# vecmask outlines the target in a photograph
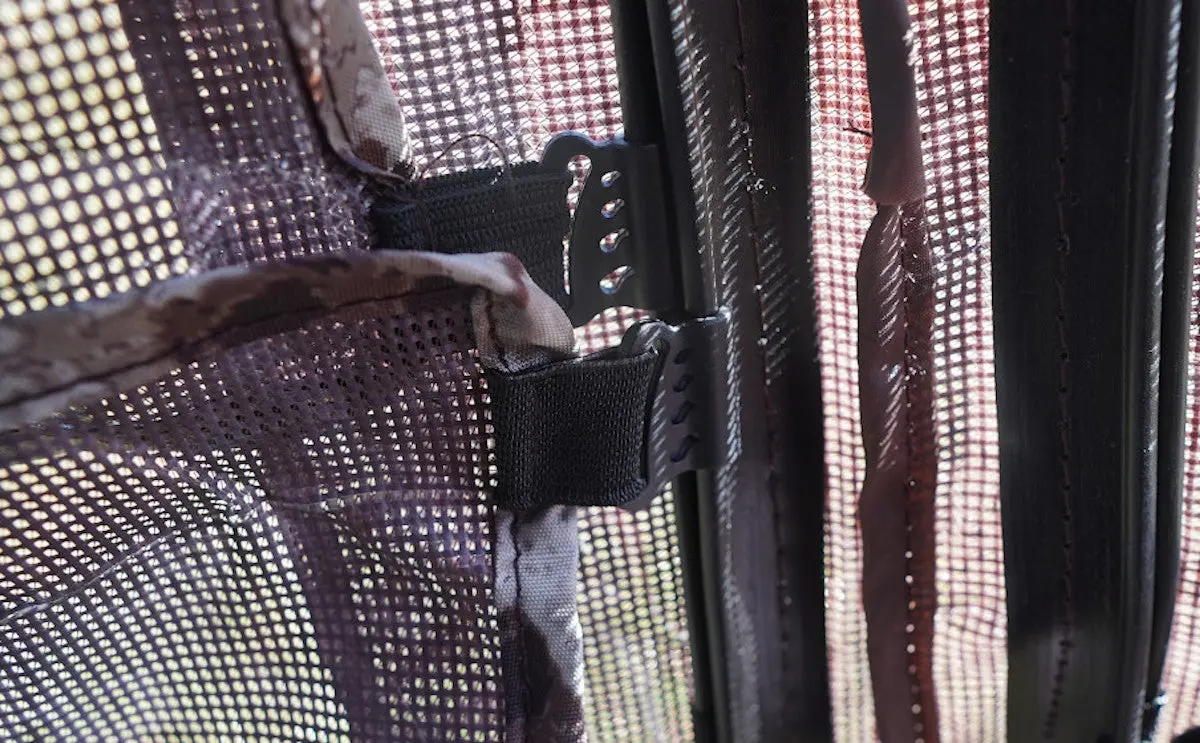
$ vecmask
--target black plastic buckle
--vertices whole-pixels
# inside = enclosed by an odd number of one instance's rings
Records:
[[[644,459],[646,485],[640,495],[623,505],[626,510],[641,511],[676,477],[683,473],[719,466],[725,459],[727,451],[727,412],[724,393],[716,385],[725,375],[721,362],[727,342],[728,318],[724,313],[672,326],[660,321],[638,323],[627,331],[620,346],[619,355],[633,357],[654,349],[660,359],[657,380],[650,396],[646,425]]]
[[[657,317],[677,318],[683,306],[682,284],[672,257],[670,213],[660,153],[655,146],[629,143],[620,138],[597,143],[581,134],[568,132],[553,138],[544,151],[540,166],[550,172],[566,170],[573,158],[587,157],[591,164],[574,215],[568,245],[570,287],[565,309],[574,326],[584,325],[605,309],[622,305],[647,311]],[[674,326],[660,319],[634,325],[625,335],[617,354],[630,359],[654,351],[660,362],[649,397],[643,453],[643,487],[640,494],[622,505],[628,510],[643,510],[674,478],[686,472],[715,467],[723,462],[727,452],[725,395],[717,386],[725,371],[721,362],[726,349],[728,324],[725,314],[688,320]]]
[[[655,146],[630,144],[619,138],[597,143],[579,133],[569,132],[556,136],[545,148],[540,165],[546,170],[564,172],[575,157],[587,157],[592,163],[577,205],[569,239],[569,295],[565,309],[574,326],[584,325],[604,309],[619,306],[635,307],[657,314],[676,312],[681,305],[681,294],[669,248],[668,208],[659,153]]]

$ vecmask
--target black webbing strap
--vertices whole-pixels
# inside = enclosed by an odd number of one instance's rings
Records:
[[[376,195],[369,213],[377,245],[396,250],[420,250],[453,254],[466,253],[505,252],[517,255],[535,283],[560,305],[566,306],[563,240],[571,223],[566,193],[574,178],[568,171],[546,172],[536,163],[523,163],[506,172],[501,169],[483,169],[429,178],[407,189],[390,189]]]
[[[674,478],[685,472],[714,467],[724,461],[727,445],[726,424],[719,394],[720,350],[725,344],[726,316],[716,315],[673,326],[656,320],[641,323],[628,330],[620,346],[588,357],[559,362],[517,374],[486,372],[495,434],[497,481],[493,493],[498,505],[511,510],[536,510],[550,505],[617,506],[640,511]]]
[[[494,493],[497,505],[510,510],[532,510],[551,505],[620,506],[639,496],[647,486],[646,441],[648,419],[660,355],[648,349],[639,355],[624,358],[610,352],[513,375],[490,371],[487,376],[495,434],[498,480]]]

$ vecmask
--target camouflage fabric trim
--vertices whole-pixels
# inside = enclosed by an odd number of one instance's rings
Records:
[[[496,604],[499,614],[505,678],[506,740],[511,742],[550,743],[578,743],[586,740],[583,713],[584,678],[582,632],[575,599],[579,555],[577,510],[572,507],[556,507],[528,515],[498,509],[493,533]]]
[[[579,743],[587,739],[583,714],[584,680],[583,641],[576,600],[579,551],[577,510],[572,507],[553,507],[532,514],[497,509],[493,540],[496,602],[500,620],[505,680],[506,740],[511,742],[548,743]],[[471,306],[482,365],[511,372],[538,366],[570,351],[574,339],[570,321],[560,312],[538,316],[529,307],[514,315],[519,304],[498,302],[492,296],[477,296]],[[515,272],[521,265],[513,257],[508,267]]]
[[[475,286],[484,290],[474,304],[492,309],[478,340],[484,358],[502,358],[498,348],[517,347],[541,351],[546,358],[569,354],[573,339],[570,324],[562,310],[535,285],[515,258],[506,254],[448,255],[411,252],[382,251],[302,258],[281,262],[229,267],[167,281],[110,298],[5,318],[0,323],[0,429],[39,421],[68,406],[89,403],[150,382],[202,356],[280,330],[280,324],[298,324],[353,304],[396,298],[449,284]]]
[[[411,153],[404,116],[383,68],[357,3],[353,0],[280,0],[280,13],[296,56],[304,72],[304,80],[331,149],[352,167],[373,175],[392,178],[409,176]]]

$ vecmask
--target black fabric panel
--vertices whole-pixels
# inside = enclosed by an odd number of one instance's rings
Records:
[[[811,248],[810,180],[809,31],[807,5],[789,0],[766,0],[739,6],[739,54],[746,120],[751,128],[748,150],[756,175],[771,187],[750,190],[751,236],[755,252],[753,271],[760,285],[757,336],[764,340],[762,380],[749,376],[743,384],[762,384],[765,396],[761,419],[766,438],[770,477],[767,483],[777,538],[780,593],[779,698],[784,703],[774,719],[765,719],[763,741],[784,740],[799,742],[833,741],[824,611],[824,512],[826,501],[824,426],[815,287]],[[749,331],[739,337],[743,353],[753,354],[749,346],[759,340]]]
[[[370,217],[377,246],[385,249],[429,251],[454,254],[465,253],[508,252],[517,256],[537,285],[563,307],[567,300],[564,276],[564,238],[570,225],[567,192],[573,178],[570,173],[545,173],[537,163],[523,163],[508,170],[484,169],[426,179],[407,190],[391,189],[377,195],[371,207]]]
[[[638,496],[646,486],[645,443],[647,418],[659,356],[649,352],[632,358],[597,356],[561,363],[518,374],[486,373],[494,428],[498,475],[494,492],[497,506],[514,511],[537,510],[550,505],[619,506]]]
[[[993,279],[1001,487],[1008,604],[1009,670],[1008,739],[1080,742],[1132,740],[1139,734],[1149,645],[1155,511],[1159,316],[1167,137],[1171,108],[1167,82],[1175,61],[1169,27],[1179,2],[1106,3],[1102,9],[1077,1],[997,0],[991,4],[990,105]]]
[[[1197,177],[1200,164],[1200,3],[1185,2],[1181,9],[1179,64],[1170,160],[1163,281],[1162,360],[1160,399],[1155,595],[1143,738],[1150,740],[1157,723],[1161,680],[1165,664],[1179,580],[1181,525],[1186,443],[1188,356],[1192,317],[1192,283],[1196,227]]]
[[[731,734],[723,738],[724,728],[705,740],[817,742],[832,740],[825,645],[823,560],[825,484],[824,441],[810,229],[808,63],[808,7],[803,3],[766,0],[759,2],[676,0],[669,3],[681,56],[685,113],[696,195],[699,252],[709,306],[729,308],[730,318],[726,370],[732,456],[715,476],[699,478],[703,527],[722,605],[723,661]]]

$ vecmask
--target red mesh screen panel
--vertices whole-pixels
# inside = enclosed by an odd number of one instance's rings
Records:
[[[938,606],[934,638],[934,675],[942,740],[986,741],[1004,738],[1005,614],[996,445],[988,268],[987,159],[987,3],[964,0],[953,4],[912,2],[913,43],[927,191],[924,205],[934,272],[933,368],[938,454],[936,517]],[[811,6],[811,60],[813,107],[814,256],[819,304],[829,490],[827,537],[827,629],[835,726],[838,740],[867,741],[875,737],[861,592],[861,549],[857,521],[857,500],[863,473],[856,350],[855,262],[874,207],[861,190],[870,139],[870,114],[856,2],[822,2]]]
[[[1188,361],[1190,372],[1185,443],[1186,447],[1183,489],[1180,575],[1177,599],[1162,684],[1167,697],[1159,728],[1159,741],[1200,725],[1200,532],[1195,525],[1200,524],[1200,429],[1200,398],[1196,394],[1196,373],[1200,366],[1200,317],[1195,314],[1200,305],[1200,258],[1193,272],[1193,317]]]
[[[826,459],[829,476],[826,554],[827,566],[827,637],[835,734],[841,741],[866,741],[874,738],[873,702],[866,653],[866,629],[861,607],[861,550],[856,518],[856,501],[863,479],[856,344],[855,264],[859,247],[875,209],[860,188],[869,144],[862,133],[870,126],[865,70],[856,2],[830,2],[811,5],[810,65],[813,95],[813,249],[817,289],[825,414]]]
[[[937,534],[939,604],[934,652],[936,688],[940,701],[944,740],[1004,740],[1006,656],[1004,568],[999,495],[998,446],[993,364],[988,193],[987,118],[988,33],[986,0],[967,0],[949,5],[920,2],[910,7],[916,29],[918,100],[923,129],[923,154],[928,186],[926,205],[928,235],[935,262],[934,371],[939,452]]]

